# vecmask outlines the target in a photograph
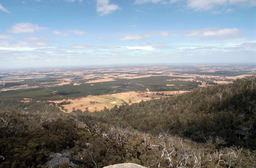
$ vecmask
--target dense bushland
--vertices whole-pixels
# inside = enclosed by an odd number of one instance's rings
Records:
[[[107,124],[102,124],[90,117],[80,113],[75,113],[70,116],[64,115],[58,117],[45,120],[38,119],[34,116],[28,115],[17,115],[9,116],[9,120],[2,125],[0,131],[0,151],[1,155],[0,159],[0,167],[15,167],[19,168],[36,167],[84,167],[88,168],[101,167],[117,163],[130,162],[137,163],[149,167],[199,167],[251,167],[255,166],[255,152],[234,147],[215,149],[215,146],[209,143],[204,144],[200,144],[184,139],[163,134],[157,137],[130,129],[120,129]]]
[[[256,117],[255,113],[256,99],[256,77],[236,81],[231,85],[202,88],[197,89],[190,93],[163,99],[135,104],[130,106],[126,105],[109,110],[95,113],[84,113],[76,111],[70,114],[64,114],[56,107],[44,101],[34,101],[27,103],[23,103],[13,98],[5,99],[0,99],[0,167],[22,167],[84,167],[88,168],[101,167],[112,164],[126,162],[131,162],[154,168],[159,167],[256,167],[255,136]]]
[[[131,127],[141,131],[155,134],[164,133],[190,138],[198,142],[206,142],[210,140],[215,143],[228,146],[233,145],[241,146],[252,149],[256,149],[256,80],[255,76],[250,78],[235,81],[234,84],[201,88],[196,89],[190,93],[178,96],[136,104],[129,106],[127,105],[98,113],[90,114],[102,121],[123,127]]]
[[[63,156],[62,158],[54,157],[60,161],[51,161],[51,155],[64,153],[68,155],[68,161],[62,163],[64,167],[70,165],[89,168],[106,166],[106,165],[125,162],[133,162],[146,165],[150,165],[156,167],[158,163],[162,162],[159,149],[150,147],[149,143],[146,144],[145,139],[138,133],[133,133],[129,131],[118,129],[110,126],[102,125],[90,118],[76,114],[75,116],[62,115],[61,117],[51,118],[44,120],[38,119],[34,116],[30,115],[26,115],[14,114],[7,117],[1,117],[0,140],[0,167],[4,168],[9,167],[27,168],[28,167],[53,167],[59,165],[53,162],[61,162],[61,160],[67,159]],[[78,117],[79,115],[79,120],[75,119]]]

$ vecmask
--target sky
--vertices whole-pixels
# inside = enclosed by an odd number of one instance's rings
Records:
[[[208,64],[229,63],[233,64],[246,63],[256,63],[256,0],[0,0],[0,69],[51,67],[87,66],[102,65],[161,64]]]

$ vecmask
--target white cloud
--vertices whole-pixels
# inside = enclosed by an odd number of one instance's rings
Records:
[[[247,1],[248,0],[229,0],[231,4],[240,3]]]
[[[248,6],[246,7],[256,6],[256,0],[187,0],[188,7],[198,11],[201,11],[210,10],[217,7],[227,7],[229,8],[231,6]]]
[[[40,48],[45,47],[49,44],[48,43],[41,41],[36,41],[30,42],[26,41],[10,42],[1,42],[0,40],[0,52],[1,50],[10,51],[21,51],[34,50]]]
[[[238,5],[243,4],[249,6],[256,6],[256,0],[229,0],[229,3],[232,4],[237,4]]]
[[[127,46],[126,48],[129,50],[138,50],[151,51],[155,49],[151,46]]]
[[[154,45],[146,44],[145,45],[131,46],[106,46],[90,45],[74,45],[70,46],[70,49],[78,49],[82,50],[98,52],[99,51],[107,51],[111,52],[118,51],[125,51],[122,49],[134,50],[138,50],[151,51],[155,49],[153,46]]]
[[[37,41],[41,40],[37,37],[32,36],[29,36],[25,37],[25,40],[32,41]]]
[[[0,11],[7,13],[9,13],[11,12],[7,9],[1,4],[0,5]]]
[[[79,35],[83,35],[86,33],[84,31],[80,30],[75,30],[63,31],[55,30],[51,32],[56,35],[65,35],[63,36],[71,34]]]
[[[27,43],[17,42],[16,45],[5,46],[7,42],[0,42],[0,56],[4,62],[8,62],[10,64],[3,64],[0,68],[41,67],[71,66],[98,65],[113,65],[141,63],[143,64],[148,63],[152,64],[163,63],[255,63],[256,45],[256,41],[242,41],[240,40],[236,42],[234,41],[227,43],[198,43],[196,44],[188,42],[186,45],[182,44],[172,48],[168,51],[163,52],[153,44],[145,44],[130,46],[101,46],[85,45],[79,48],[83,49],[73,49],[69,47],[67,48],[63,46],[61,47],[48,46],[44,47],[38,47],[32,46]],[[158,44],[162,46],[167,44]],[[8,54],[8,58],[4,56]]]
[[[154,4],[159,3],[166,2],[169,0],[136,0],[135,3],[138,4],[151,3],[156,3]]]
[[[228,12],[232,9],[229,8],[231,6],[248,6],[246,7],[256,6],[256,0],[187,0],[187,5],[188,7],[193,9],[197,11],[204,11],[213,9],[217,7],[228,7],[228,9],[227,13]]]
[[[132,35],[127,35],[120,38],[121,41],[132,40],[138,40],[152,37],[153,36],[158,36],[165,37],[169,36],[169,32],[167,31],[160,31],[156,32],[151,32],[146,34]]]
[[[236,28],[228,28],[222,29],[210,28],[206,28],[204,29],[194,30],[189,32],[186,34],[184,35],[187,37],[197,36],[207,38],[222,38],[220,39],[226,38],[230,38],[238,36],[240,34],[240,30]]]
[[[101,16],[108,14],[114,11],[119,9],[118,5],[114,4],[110,4],[109,1],[110,0],[97,0],[97,12],[99,12]]]
[[[111,51],[118,49],[122,48],[121,47],[115,46],[105,46],[91,45],[73,45],[69,47],[72,49],[79,49],[94,50],[94,51],[98,50],[96,51],[101,50],[113,50]]]
[[[159,36],[165,37],[169,36],[169,32],[167,31],[161,31],[154,33],[157,35],[161,35]]]
[[[149,43],[145,45],[149,45],[156,49],[166,50],[173,49],[173,48],[170,44],[162,42],[156,42],[152,43]]]
[[[58,35],[64,35],[64,33],[60,31],[56,30],[52,31],[53,34]]]
[[[67,2],[72,2],[70,3],[77,2],[83,2],[83,0],[64,0]]]
[[[101,40],[105,42],[109,40],[109,38],[104,36],[100,37],[99,36],[99,40]]]
[[[70,30],[70,32],[75,34],[78,35],[84,35],[86,33],[84,31],[80,30]]]
[[[9,35],[4,34],[0,34],[0,39],[12,39],[13,37]]]
[[[175,3],[181,0],[170,0],[171,3]]]
[[[153,3],[155,4],[160,3],[165,4],[169,2],[171,4],[179,2],[185,2],[187,5],[187,7],[192,9],[196,11],[205,11],[209,10],[214,9],[217,7],[228,8],[229,10],[226,12],[230,12],[231,8],[230,10],[229,8],[233,6],[238,6],[249,7],[256,6],[256,0],[135,0],[135,4]]]
[[[210,30],[203,32],[203,36],[209,37],[216,36],[222,36],[237,35],[239,32],[239,30],[235,28],[231,28],[233,29],[222,29],[216,30],[218,29],[214,30]]]
[[[15,39],[11,41],[0,41],[0,50],[11,51],[22,51],[33,50],[37,49],[44,48],[50,45],[49,43],[41,38],[33,36],[24,36],[23,39],[25,40],[19,41],[15,40]],[[8,38],[12,38],[12,36],[11,36]],[[0,37],[2,36],[0,33]],[[5,39],[7,39],[6,37]]]
[[[176,50],[182,55],[186,55],[195,56],[199,55],[203,56],[208,55],[209,57],[213,56],[216,57],[222,55],[221,57],[230,55],[232,59],[232,57],[237,56],[237,60],[242,59],[244,58],[240,56],[243,55],[245,55],[244,56],[248,54],[252,56],[255,56],[256,51],[255,47],[256,45],[256,41],[243,41],[245,42],[241,42],[237,43],[238,42],[230,43],[224,43],[206,44],[193,44],[189,45],[189,44],[185,47],[181,47]],[[230,62],[234,61],[236,60],[227,60]]]
[[[215,7],[216,6],[221,5],[225,5],[227,1],[228,0],[187,0],[187,3],[188,7],[198,11],[205,10],[209,10]]]
[[[85,49],[87,47],[83,45],[73,45],[75,46],[71,46],[70,48],[75,49]]]
[[[14,25],[9,31],[9,32],[14,33],[32,33],[39,30],[46,29],[45,27],[41,27],[35,24],[29,23],[18,23]]]
[[[154,3],[155,4],[160,3],[165,4],[171,2],[169,3],[174,3],[179,1],[181,0],[135,0],[135,4],[139,4],[150,3]]]
[[[256,41],[249,41],[245,42],[239,45],[242,47],[246,48],[250,48],[256,50]]]
[[[139,40],[146,37],[143,37],[143,35],[127,35],[125,36],[120,38],[120,40],[124,41],[129,40]]]
[[[233,9],[229,8],[224,11],[227,13],[229,13],[233,11]]]

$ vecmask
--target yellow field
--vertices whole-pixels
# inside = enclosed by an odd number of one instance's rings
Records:
[[[129,91],[131,92],[127,92],[112,94],[103,95],[95,96],[89,96],[81,98],[75,99],[65,99],[56,101],[52,101],[55,103],[70,102],[70,104],[68,104],[62,105],[63,109],[62,111],[69,113],[73,111],[74,110],[79,110],[84,111],[88,110],[90,112],[99,111],[104,109],[105,108],[110,109],[116,106],[114,105],[119,106],[126,103],[129,104],[138,103],[142,101],[146,101],[154,99],[159,99],[159,98],[168,96],[173,95],[180,94],[188,92],[189,91],[173,91],[153,92],[141,92]]]

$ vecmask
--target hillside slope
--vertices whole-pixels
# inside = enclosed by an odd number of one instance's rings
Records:
[[[89,168],[102,167],[119,163],[136,163],[150,168],[162,167],[256,167],[255,138],[255,123],[256,77],[236,81],[233,85],[221,86],[197,89],[190,93],[174,97],[135,104],[130,106],[126,105],[121,107],[96,113],[83,113],[78,111],[68,114],[63,113],[55,106],[50,105],[45,102],[30,102],[25,104],[13,99],[9,100],[0,99],[0,168],[12,167],[22,168],[33,167],[37,168],[46,167],[85,167]]]
[[[205,142],[209,141],[227,146],[232,145],[242,146],[256,150],[256,78],[254,77],[238,80],[233,83],[234,84],[195,89],[193,92],[179,96],[136,104],[129,106],[124,106],[110,110],[106,110],[100,113],[90,114],[104,122],[123,127],[130,127],[141,131],[155,134],[164,133],[186,137],[190,138],[198,142]]]

